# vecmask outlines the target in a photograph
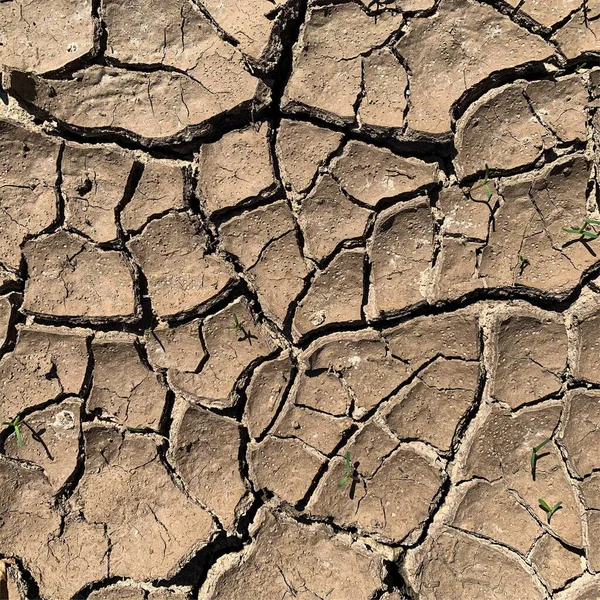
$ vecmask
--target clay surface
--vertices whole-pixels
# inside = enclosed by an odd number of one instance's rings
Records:
[[[0,600],[596,600],[600,595],[600,87],[600,0],[158,0],[0,1]]]

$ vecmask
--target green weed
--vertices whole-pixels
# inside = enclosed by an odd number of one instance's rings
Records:
[[[567,233],[578,235],[588,238],[592,240],[597,239],[600,235],[600,234],[592,231],[589,231],[588,228],[591,225],[600,225],[600,221],[592,219],[585,219],[581,227],[577,228],[567,228],[563,227],[562,230]]]
[[[23,447],[24,443],[20,429],[21,417],[17,416],[13,421],[9,422],[4,422],[0,423],[1,426],[13,427],[14,431],[17,441],[18,447]]]
[[[584,62],[577,66],[576,71],[577,74],[584,72],[587,68],[587,63]]]
[[[233,313],[233,325],[228,327],[228,329],[232,330],[236,330],[244,334],[245,330],[243,323],[239,321],[237,314]]]
[[[531,471],[533,480],[535,481],[536,475],[536,467],[538,456],[539,451],[551,441],[551,438],[547,438],[541,443],[537,446],[533,447],[531,457]]]
[[[345,465],[346,473],[344,477],[340,480],[338,484],[338,488],[344,487],[353,476],[353,470],[351,462],[351,456],[349,450],[345,454]]]
[[[554,513],[562,507],[562,502],[560,501],[556,503],[552,508],[542,499],[538,499],[539,505],[547,514],[547,523],[550,524],[551,519]]]
[[[238,331],[241,336],[237,341],[247,341],[252,347],[252,339],[257,339],[256,336],[252,335],[245,327],[244,323],[240,321],[235,313],[233,315],[233,324],[226,329],[234,330]]]
[[[485,178],[470,188],[470,192],[478,189],[483,187],[486,193],[488,202],[490,201],[493,195],[493,190],[489,182],[489,167],[487,163],[485,165]]]

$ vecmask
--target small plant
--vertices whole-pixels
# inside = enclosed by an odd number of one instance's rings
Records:
[[[489,167],[487,163],[485,165],[485,178],[470,188],[470,192],[478,189],[483,187],[486,193],[488,202],[490,201],[493,195],[493,191],[491,186],[489,183]]]
[[[240,331],[242,333],[246,332],[243,323],[239,321],[237,314],[233,313],[233,325],[231,325],[228,329]]]
[[[550,507],[548,503],[542,499],[538,499],[539,505],[547,514],[547,523],[550,524],[551,519],[554,513],[562,507],[562,502],[560,501],[556,503],[553,507]]]
[[[533,447],[531,457],[531,471],[533,480],[535,481],[536,475],[536,466],[538,458],[538,454],[542,448],[548,444],[551,440],[551,438],[547,438],[537,446]]]
[[[578,235],[588,238],[592,240],[597,239],[600,235],[600,234],[592,231],[589,231],[588,228],[591,225],[600,225],[600,221],[592,219],[585,219],[581,227],[577,228],[562,228],[563,231],[571,234]]]
[[[252,347],[252,339],[258,339],[250,333],[248,331],[245,327],[244,323],[240,321],[235,313],[233,315],[233,324],[227,328],[229,329],[238,331],[242,336],[237,341],[247,341]]]
[[[576,71],[577,74],[584,72],[587,68],[587,63],[584,62],[577,66]]]
[[[345,465],[346,473],[344,477],[340,480],[338,484],[338,488],[344,487],[353,476],[353,470],[351,462],[351,456],[349,450],[345,454]]]
[[[24,443],[20,429],[21,417],[17,416],[13,421],[9,422],[2,422],[0,425],[14,428],[13,429],[17,440],[18,447],[23,447]]]

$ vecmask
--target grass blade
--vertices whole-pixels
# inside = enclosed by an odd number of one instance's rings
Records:
[[[533,448],[533,452],[537,454],[541,449],[551,441],[551,438],[547,438],[541,443]]]
[[[23,440],[19,425],[15,423],[14,427],[15,435],[16,435],[17,443],[19,447],[23,447],[24,445],[24,440]]]
[[[351,456],[349,450],[345,454],[345,465],[346,475],[340,480],[338,484],[338,488],[341,488],[345,486],[347,482],[351,479],[353,475],[353,471],[351,461]]]
[[[340,488],[344,487],[349,480],[350,478],[347,474],[343,479],[339,481],[338,486],[338,488]]]
[[[550,523],[550,520],[552,516],[556,511],[562,507],[562,502],[559,501],[554,505],[548,514],[548,523]]]
[[[547,523],[550,524],[551,519],[554,513],[562,507],[562,502],[560,501],[556,503],[552,508],[542,499],[538,499],[539,505],[547,514]]]

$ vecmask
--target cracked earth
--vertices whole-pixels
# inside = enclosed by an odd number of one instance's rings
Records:
[[[0,0],[0,422],[0,598],[55,600],[597,600],[600,596],[600,248],[599,204],[600,126],[600,0],[63,0]],[[549,518],[539,500],[559,507]]]

